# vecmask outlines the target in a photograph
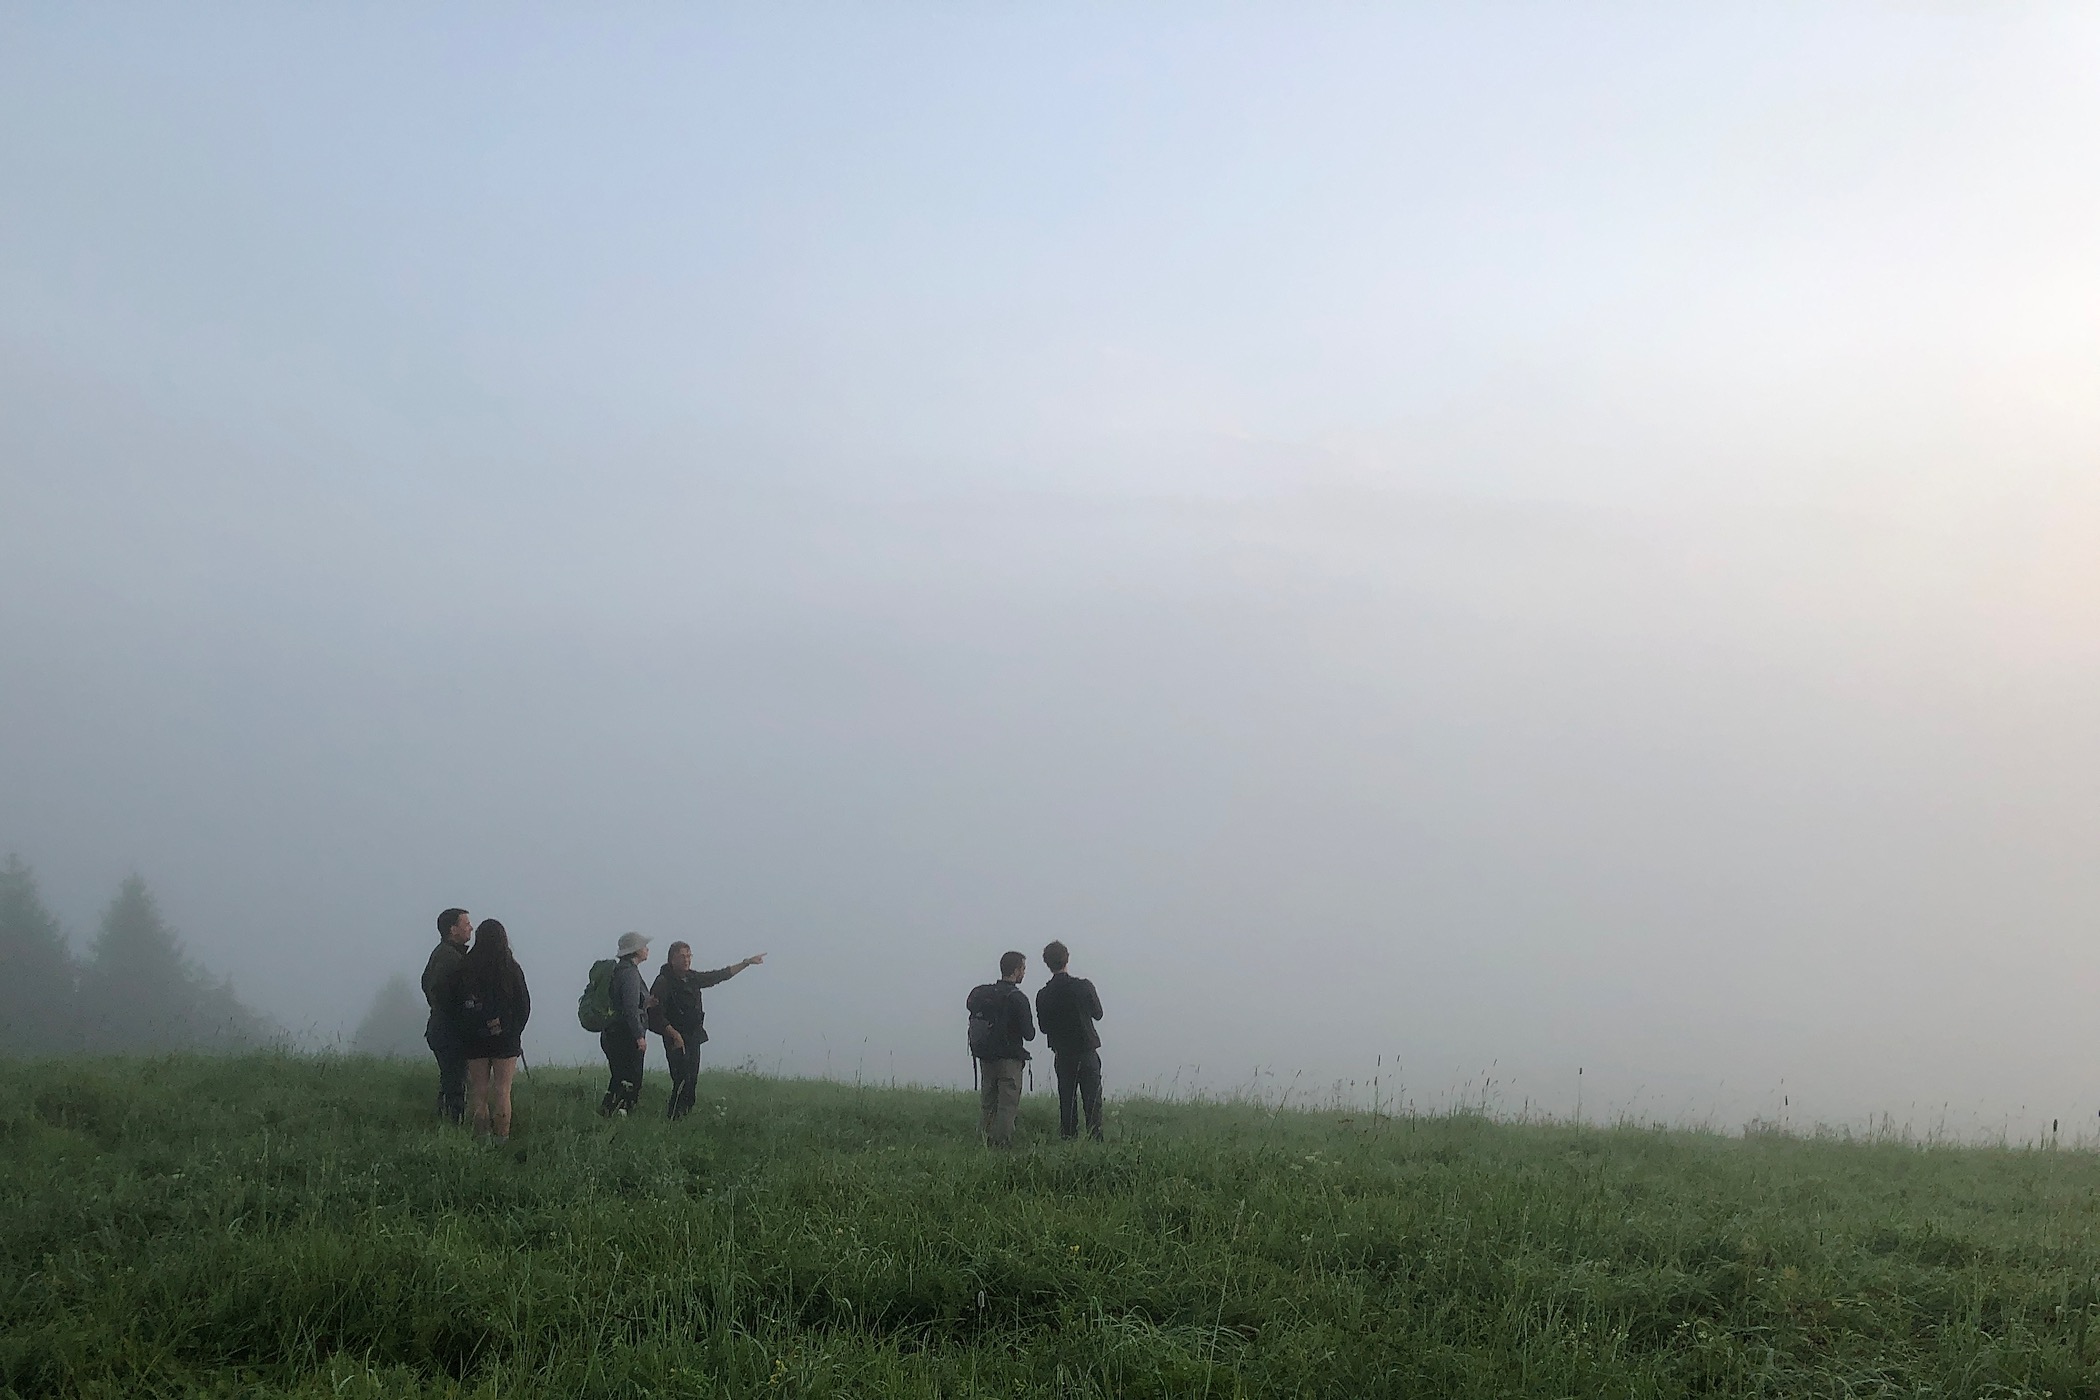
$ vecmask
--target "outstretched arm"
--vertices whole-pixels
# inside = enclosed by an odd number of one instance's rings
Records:
[[[748,957],[739,962],[723,968],[697,974],[698,985],[704,988],[716,985],[733,977],[746,968],[763,963],[766,955],[760,954]]]

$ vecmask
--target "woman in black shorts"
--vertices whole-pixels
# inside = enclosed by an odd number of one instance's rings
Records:
[[[525,976],[512,954],[506,930],[499,921],[487,918],[477,927],[473,946],[467,954],[455,984],[458,1026],[467,1058],[470,1120],[477,1135],[490,1134],[497,1145],[508,1141],[511,1123],[511,1084],[521,1048],[521,1035],[532,1009]]]

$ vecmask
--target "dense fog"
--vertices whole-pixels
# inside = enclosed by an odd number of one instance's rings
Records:
[[[504,920],[535,994],[528,1058],[592,1057],[571,1010],[588,966],[627,928],[692,941],[700,967],[770,956],[708,997],[709,1063],[848,1078],[967,1083],[961,1000],[1007,950],[1061,938],[1101,989],[1108,1088],[1489,1108],[1708,1123],[1889,1121],[1922,1133],[2100,1129],[2093,1043],[2100,901],[2100,255],[2100,27],[2089,10],[1342,10],[761,9],[707,15],[45,10],[0,19],[0,839],[83,956],[126,877],[139,875],[194,961],[307,1046],[348,1046],[390,976],[415,977],[447,905]]]

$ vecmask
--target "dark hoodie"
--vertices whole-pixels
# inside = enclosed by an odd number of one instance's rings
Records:
[[[1072,977],[1062,968],[1037,992],[1036,1007],[1041,1028],[1054,1055],[1063,1056],[1079,1055],[1100,1048],[1101,1041],[1093,1023],[1103,1015],[1098,993],[1089,979]]]
[[[688,1047],[695,1047],[707,1041],[700,990],[719,984],[734,975],[735,968],[729,967],[708,971],[689,969],[681,974],[667,965],[661,968],[650,993],[658,1003],[649,1014],[650,1028],[660,1034],[667,1028],[676,1029]]]
[[[513,960],[500,968],[478,967],[470,962],[463,967],[453,983],[458,1000],[457,1014],[460,1034],[471,1046],[509,1046],[514,1053],[532,1010],[529,989],[520,966]]]

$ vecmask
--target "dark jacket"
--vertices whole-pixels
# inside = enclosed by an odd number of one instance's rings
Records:
[[[1027,1060],[1032,1058],[1023,1047],[1024,1042],[1034,1040],[1037,1033],[1028,997],[1012,982],[1002,980],[973,988],[966,1000],[966,1010],[973,1016],[981,1016],[993,1023],[996,1032],[987,1052],[976,1057],[988,1060]]]
[[[531,1012],[530,992],[521,969],[514,960],[502,969],[489,969],[466,965],[453,979],[459,1033],[468,1044],[470,1059],[484,1055],[515,1055]]]
[[[1036,1008],[1041,1028],[1053,1054],[1061,1056],[1082,1054],[1099,1048],[1101,1042],[1094,1024],[1103,1014],[1097,991],[1089,979],[1076,978],[1061,969],[1036,994]]]
[[[707,1042],[700,990],[719,984],[735,974],[733,967],[706,971],[691,968],[682,974],[665,965],[660,971],[650,991],[658,1004],[649,1013],[650,1028],[662,1035],[667,1028],[676,1029],[689,1048]]]
[[[612,977],[611,998],[615,1019],[610,1029],[624,1029],[629,1040],[639,1040],[644,1037],[647,1025],[645,1014],[646,989],[638,966],[631,955],[619,958]]]
[[[449,985],[459,972],[466,958],[466,950],[448,939],[441,939],[429,956],[420,983],[428,1008],[434,1013],[449,1015],[454,1001]]]

